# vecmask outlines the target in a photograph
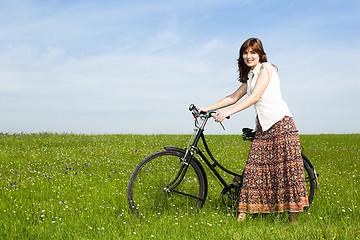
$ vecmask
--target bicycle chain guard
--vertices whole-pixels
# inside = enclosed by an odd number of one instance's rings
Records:
[[[233,184],[229,184],[223,189],[221,193],[223,201],[226,206],[230,208],[231,208],[236,214],[239,201],[240,195],[240,186],[237,186]]]

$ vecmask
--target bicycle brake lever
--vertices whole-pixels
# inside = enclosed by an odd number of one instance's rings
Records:
[[[220,124],[222,127],[225,132],[225,129],[222,123],[220,121]]]

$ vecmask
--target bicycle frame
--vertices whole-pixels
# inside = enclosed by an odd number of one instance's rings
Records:
[[[227,173],[236,176],[241,177],[242,175],[233,172],[227,169],[218,162],[213,156],[209,148],[205,139],[204,133],[204,129],[208,119],[211,117],[214,112],[204,115],[198,115],[201,119],[200,124],[196,118],[195,123],[196,128],[189,142],[188,146],[185,150],[185,156],[181,160],[183,164],[174,180],[163,190],[169,192],[173,191],[177,192],[174,190],[183,180],[193,155],[197,153],[209,168],[215,175],[219,180],[225,189],[228,185],[226,182],[216,169],[217,166],[222,170]],[[210,162],[203,152],[199,149],[198,144],[201,138],[204,145],[206,152],[210,158],[214,162],[212,163]],[[170,148],[169,146],[166,147]]]
[[[216,167],[218,166],[220,169],[231,175],[241,177],[242,175],[235,173],[227,169],[218,162],[213,156],[206,142],[203,132],[201,132],[201,138],[202,140],[207,153],[211,159],[214,163],[212,165],[210,162],[202,152],[198,149],[197,153],[201,156],[202,159],[211,170],[217,177],[220,180],[224,187],[225,187],[228,185],[222,177],[215,168]]]
[[[204,170],[204,162],[217,179],[218,183],[223,186],[221,193],[223,202],[235,211],[238,203],[242,186],[243,175],[244,170],[240,170],[241,174],[230,171],[220,164],[214,157],[205,139],[204,130],[208,120],[215,116],[216,112],[212,111],[207,113],[199,113],[194,105],[190,105],[189,109],[192,113],[195,119],[195,129],[186,148],[181,148],[174,146],[165,146],[165,150],[158,151],[151,154],[146,157],[137,165],[130,178],[128,188],[128,200],[131,210],[135,213],[140,214],[139,209],[143,208],[145,210],[147,205],[151,209],[155,207],[160,206],[174,197],[174,204],[181,204],[181,201],[176,200],[176,195],[180,195],[195,199],[195,201],[184,201],[191,203],[195,202],[195,208],[201,209],[206,199],[208,191],[208,181],[206,171]],[[312,203],[317,185],[317,177],[320,175],[315,170],[309,159],[301,152],[304,165],[304,173],[308,195],[309,207]],[[253,140],[252,131],[243,131],[243,140]],[[228,185],[224,179],[227,173],[234,177]],[[156,196],[163,197],[165,201],[157,201],[157,197],[153,198],[152,196]],[[204,146],[198,146],[201,140]],[[223,173],[216,167],[218,167],[226,173]],[[147,171],[151,169],[156,169],[153,171]],[[134,188],[137,189],[134,195]],[[200,158],[203,160],[202,164]]]

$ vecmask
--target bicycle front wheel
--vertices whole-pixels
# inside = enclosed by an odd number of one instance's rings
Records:
[[[141,161],[135,169],[130,178],[127,192],[128,202],[132,211],[143,218],[156,214],[169,213],[176,211],[187,211],[193,209],[198,209],[202,207],[206,198],[207,192],[207,180],[203,168],[195,157],[192,158],[183,177],[181,170],[186,166],[181,159],[185,156],[185,151],[163,150],[148,156]],[[172,189],[175,185],[176,187]]]

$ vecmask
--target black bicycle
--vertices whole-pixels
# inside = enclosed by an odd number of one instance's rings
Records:
[[[221,192],[223,200],[227,206],[232,207],[236,212],[242,181],[242,175],[228,170],[219,163],[213,156],[206,142],[204,134],[204,129],[209,118],[214,117],[215,111],[207,113],[200,113],[192,103],[189,108],[194,117],[196,127],[187,147],[184,149],[173,146],[165,146],[165,149],[151,154],[144,158],[135,168],[130,178],[127,191],[128,202],[132,211],[141,217],[145,217],[175,210],[194,209],[200,209],[205,202],[208,190],[208,183],[206,173],[202,165],[196,156],[199,156],[217,178],[223,187]],[[315,170],[313,165],[303,153],[302,155],[304,166],[307,189],[308,193],[309,207],[312,203],[317,185],[317,180],[318,174]],[[234,176],[232,183],[228,184],[218,172],[217,167],[225,172]],[[246,127],[243,131],[243,139],[251,141],[254,136],[254,132]],[[206,151],[212,162],[211,162],[197,146],[201,138]]]

